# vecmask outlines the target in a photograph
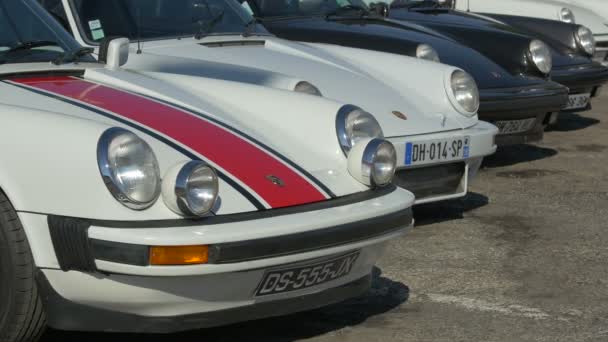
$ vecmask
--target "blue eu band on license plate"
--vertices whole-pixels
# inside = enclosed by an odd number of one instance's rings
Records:
[[[413,165],[423,163],[441,162],[457,160],[469,158],[470,154],[470,137],[462,137],[462,138],[425,141],[417,142],[406,142],[404,164],[407,165]]]

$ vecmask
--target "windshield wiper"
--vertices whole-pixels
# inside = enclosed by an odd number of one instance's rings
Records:
[[[26,42],[22,42],[10,48],[9,50],[5,51],[5,53],[10,53],[27,50],[30,50],[34,48],[48,46],[56,46],[60,45],[56,42],[52,41],[28,41]]]
[[[244,27],[244,31],[241,33],[242,37],[249,37],[255,34],[257,32],[256,31],[258,20],[257,18],[253,18],[248,22],[246,23]]]
[[[218,23],[222,21],[224,14],[224,10],[222,10],[222,11],[204,25],[201,24],[200,30],[197,33],[194,38],[197,40],[199,40],[205,37]]]
[[[328,18],[335,16],[339,16],[352,12],[357,12],[359,17],[362,17],[369,14],[369,11],[365,8],[361,6],[353,5],[347,5],[338,8],[325,14],[325,17]]]
[[[88,47],[80,47],[75,49],[65,52],[60,56],[51,62],[55,65],[60,65],[74,62],[86,55],[93,53],[95,49]]]

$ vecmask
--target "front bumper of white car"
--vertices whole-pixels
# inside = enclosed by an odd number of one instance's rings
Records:
[[[307,310],[342,301],[361,294],[369,288],[371,272],[388,241],[405,233],[413,222],[411,208],[414,199],[411,193],[393,186],[323,202],[266,211],[212,217],[198,221],[184,220],[134,222],[94,220],[20,213],[39,269],[37,282],[44,302],[49,326],[65,330],[139,332],[168,332],[208,327]],[[151,266],[144,257],[151,246],[202,245],[209,245],[210,255],[208,264],[183,266]],[[311,276],[320,266],[327,267],[326,280],[320,281],[321,273]],[[340,268],[340,277],[330,270],[346,263],[348,257],[348,270]],[[290,273],[305,274],[306,285],[296,285],[299,278]],[[270,279],[269,274],[281,276]],[[279,289],[284,284],[289,290]],[[272,292],[261,292],[268,287]]]
[[[476,125],[467,129],[415,136],[392,138],[388,138],[395,146],[398,156],[398,166],[394,183],[412,192],[416,197],[415,205],[458,198],[465,196],[468,190],[468,184],[476,174],[484,157],[493,154],[496,150],[495,138],[498,133],[498,128],[490,123],[479,121]],[[445,142],[449,142],[445,155],[448,160],[442,160],[436,150],[432,159],[429,147],[426,151],[424,160],[412,161],[412,145],[428,142]],[[467,141],[467,150],[455,159],[450,158],[450,144],[457,144],[461,141]],[[439,143],[437,146],[442,147]]]

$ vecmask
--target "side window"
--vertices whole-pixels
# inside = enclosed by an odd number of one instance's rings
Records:
[[[65,9],[61,0],[39,0],[40,4],[63,26],[70,34],[73,34],[67,16]]]

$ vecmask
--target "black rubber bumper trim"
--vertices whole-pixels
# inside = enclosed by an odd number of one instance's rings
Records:
[[[568,100],[568,88],[554,82],[546,82],[546,84],[528,87],[488,89],[480,89],[480,100],[479,119],[488,121],[510,120],[531,118],[540,115],[558,111],[565,106]]]
[[[42,272],[38,271],[36,278],[38,287],[47,315],[47,324],[53,328],[63,330],[120,332],[129,333],[167,333],[198,329],[231,324],[238,322],[285,315],[314,309],[341,302],[348,299],[362,295],[368,291],[371,285],[371,275],[359,279],[341,286],[316,293],[293,298],[265,302],[238,308],[190,315],[167,317],[148,317],[96,308],[76,303],[64,298],[54,290]]]
[[[389,234],[405,228],[411,225],[413,221],[411,207],[404,210],[372,218],[295,234],[289,234],[266,238],[219,244],[210,244],[209,264],[231,263],[275,257],[306,252],[348,244]],[[95,260],[101,260],[139,266],[149,266],[149,246],[143,245],[121,243],[88,238],[88,229],[93,224],[90,220],[53,216],[49,216],[49,228],[53,237],[55,251],[62,270],[66,271],[73,270],[92,272],[97,271]],[[377,192],[395,191],[395,185]],[[250,215],[245,215],[243,219],[250,219]],[[334,202],[339,200],[330,200]]]
[[[213,264],[234,263],[301,253],[348,244],[389,234],[401,230],[413,223],[412,209],[408,209],[382,216],[312,231],[300,233],[246,241],[211,245],[209,258],[209,262]]]
[[[608,68],[598,63],[590,63],[588,64],[580,65],[563,68],[554,68],[551,74],[553,81],[558,82],[573,90],[581,88],[591,88],[603,85],[608,81]]]
[[[255,211],[242,213],[224,215],[212,216],[196,219],[155,220],[141,221],[119,221],[107,220],[85,219],[93,226],[111,228],[127,228],[131,229],[140,228],[164,228],[213,225],[248,221],[301,213],[332,208],[370,200],[392,193],[397,189],[393,184],[387,186],[378,188],[332,199],[308,204],[275,209]]]

